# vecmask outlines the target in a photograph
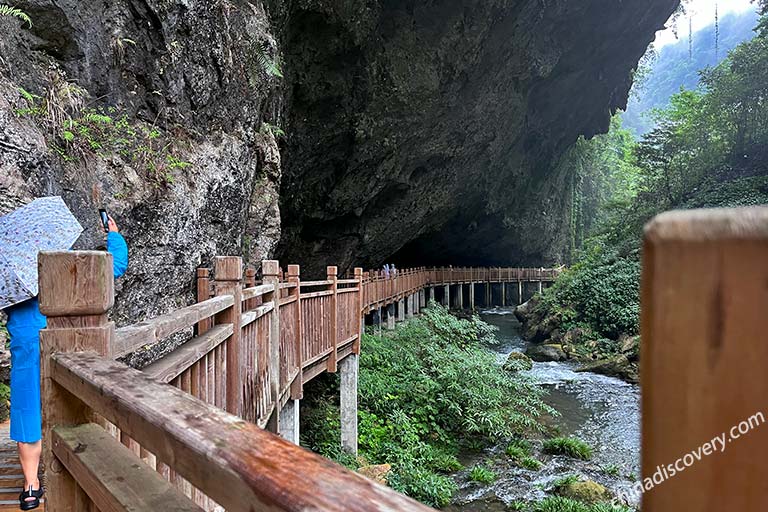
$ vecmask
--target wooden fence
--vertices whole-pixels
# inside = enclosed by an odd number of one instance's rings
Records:
[[[41,253],[40,258],[40,309],[48,318],[48,327],[42,331],[44,428],[46,443],[44,456],[48,510],[243,510],[428,510],[421,505],[295,446],[266,431],[277,431],[278,412],[289,401],[303,397],[303,384],[325,371],[335,372],[344,358],[359,353],[364,314],[374,308],[411,298],[428,286],[477,281],[498,282],[553,278],[554,271],[535,269],[406,269],[388,276],[378,271],[365,273],[359,268],[346,278],[339,278],[336,267],[329,267],[324,280],[301,281],[299,266],[289,265],[284,273],[276,261],[263,261],[259,281],[253,268],[244,271],[240,257],[216,257],[213,270],[197,269],[197,303],[150,320],[117,329],[107,316],[114,302],[111,255],[101,252]],[[115,360],[122,356],[177,337],[182,344],[138,372]]]

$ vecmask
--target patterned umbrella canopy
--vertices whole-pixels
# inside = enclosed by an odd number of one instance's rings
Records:
[[[38,279],[37,258],[39,251],[65,250],[70,249],[84,229],[65,204],[60,196],[37,198],[30,203],[0,218],[0,310],[38,295]]]

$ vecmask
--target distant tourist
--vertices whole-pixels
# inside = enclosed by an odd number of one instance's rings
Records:
[[[392,263],[391,268],[392,277],[395,278],[397,277],[397,270],[394,264],[393,265]]]
[[[385,278],[386,279],[390,279],[390,268],[388,264],[384,264],[383,266],[383,270]]]

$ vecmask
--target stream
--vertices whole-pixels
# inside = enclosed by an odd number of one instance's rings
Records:
[[[562,436],[575,436],[593,446],[594,454],[590,461],[581,461],[561,456],[542,455],[537,447],[535,455],[544,464],[540,470],[533,471],[516,467],[504,453],[505,446],[496,446],[481,453],[465,454],[461,459],[466,468],[454,476],[461,487],[454,504],[446,509],[452,511],[507,511],[507,504],[518,501],[535,501],[547,496],[546,490],[559,478],[574,474],[593,480],[605,486],[615,494],[625,493],[631,488],[640,472],[639,467],[640,440],[639,387],[614,378],[590,373],[578,373],[574,371],[577,365],[570,362],[534,362],[529,375],[549,391],[544,400],[562,414],[558,417],[546,419],[546,423],[557,428]],[[511,308],[497,308],[480,312],[483,320],[499,328],[497,336],[501,344],[488,347],[498,355],[499,364],[503,364],[512,351],[524,352],[528,343],[519,336],[520,325]],[[499,476],[494,483],[486,485],[468,481],[467,474],[472,466],[479,463],[487,464]]]

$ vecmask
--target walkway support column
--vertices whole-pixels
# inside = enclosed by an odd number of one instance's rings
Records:
[[[538,285],[538,293],[541,294],[543,290],[542,282],[543,281],[539,280]]]
[[[392,303],[387,305],[387,317],[386,330],[394,330],[395,328],[396,317],[395,316],[395,305],[396,304]]]
[[[398,302],[397,313],[397,322],[401,322],[405,321],[405,303],[404,299],[401,298]]]
[[[355,457],[358,452],[358,426],[357,422],[358,414],[358,383],[359,361],[357,354],[351,354],[339,363],[340,381],[341,436],[341,443],[342,449]]]
[[[426,306],[426,290],[422,288],[419,292],[420,309],[424,309]]]
[[[278,432],[281,437],[299,446],[299,419],[300,403],[298,399],[289,399],[281,410],[279,416],[279,428]]]
[[[382,308],[380,307],[374,311],[374,319],[375,331],[376,335],[381,335],[382,325]]]
[[[523,291],[522,280],[518,280],[518,305],[521,305],[523,302]]]
[[[407,300],[406,298],[407,304],[406,318],[411,319],[414,315],[414,304],[413,295],[408,295]]]
[[[457,297],[457,305],[458,309],[463,310],[463,284],[458,284]]]
[[[111,359],[115,335],[115,325],[109,319],[107,314],[114,304],[113,258],[110,253],[92,251],[84,252],[67,251],[63,252],[43,252],[38,255],[39,277],[39,309],[47,318],[47,327],[40,331],[43,417],[43,464],[45,469],[46,509],[54,512],[74,510],[74,504],[80,504],[79,510],[91,510],[91,501],[63,465],[53,454],[52,429],[59,424],[71,426],[97,421],[93,411],[53,381],[50,360],[52,354],[62,352],[92,351]]]
[[[501,306],[504,307],[506,306],[506,283],[502,282],[501,285]]]
[[[471,284],[470,282],[469,295],[469,305],[471,310],[475,310],[475,284],[473,281]]]
[[[451,285],[448,284],[444,285],[444,305],[448,308],[450,309],[450,286]]]

